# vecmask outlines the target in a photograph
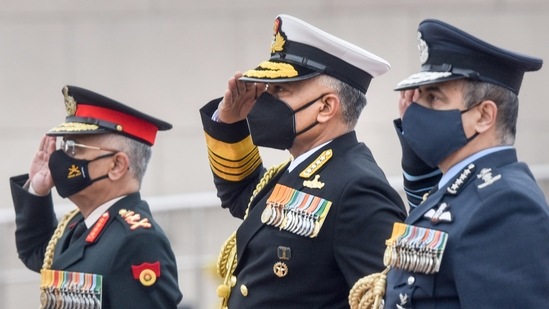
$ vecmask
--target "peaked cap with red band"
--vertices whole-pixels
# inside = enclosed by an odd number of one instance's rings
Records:
[[[158,131],[169,130],[173,125],[145,114],[121,103],[101,95],[85,89],[73,86],[64,86],[63,91],[65,99],[65,105],[68,115],[64,122],[50,130],[47,134],[51,136],[114,133],[121,134],[149,145],[153,145]]]

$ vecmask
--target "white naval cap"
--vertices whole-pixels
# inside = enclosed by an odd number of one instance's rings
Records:
[[[336,37],[297,18],[289,15],[281,14],[276,17],[273,29],[274,33],[271,48],[271,56],[269,60],[263,62],[256,68],[245,72],[240,80],[254,82],[288,82],[308,79],[321,74],[329,75],[342,81],[366,93],[370,82],[372,78],[383,74],[389,71],[390,65],[386,60],[353,44]]]

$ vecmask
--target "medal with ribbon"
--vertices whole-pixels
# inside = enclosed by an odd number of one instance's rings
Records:
[[[328,213],[332,203],[329,201],[314,195],[308,194],[277,183],[268,199],[265,208],[262,213],[261,218],[262,223],[302,236],[313,238],[317,236]]]
[[[49,309],[66,308],[101,309],[102,275],[77,272],[72,272],[46,269],[42,269],[41,274],[41,295],[40,299],[41,305],[40,309]]]
[[[392,237],[385,242],[387,246],[384,257],[384,263],[387,267],[402,269],[411,272],[429,274],[433,274],[439,271],[448,236],[446,232],[427,228],[398,223],[394,223]]]

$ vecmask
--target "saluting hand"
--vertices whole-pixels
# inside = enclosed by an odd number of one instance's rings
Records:
[[[408,90],[400,91],[400,96],[398,104],[400,118],[402,119],[403,117],[405,112],[411,103],[416,101],[420,96],[419,90],[417,89],[410,89],[412,90]]]
[[[228,88],[225,93],[223,98],[218,107],[218,120],[221,122],[231,124],[245,119],[252,108],[257,98],[266,88],[264,83],[241,82],[238,78],[242,77],[242,73],[236,71],[235,75],[228,80]]]
[[[53,182],[48,165],[49,158],[52,152],[56,151],[56,138],[46,135],[42,137],[39,148],[31,164],[29,175],[29,180],[35,193],[36,194],[42,196],[47,195],[54,185]]]

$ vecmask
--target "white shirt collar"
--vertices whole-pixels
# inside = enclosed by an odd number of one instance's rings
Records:
[[[85,220],[86,227],[88,228],[92,227],[95,223],[101,216],[104,212],[108,210],[114,204],[125,196],[120,196],[105,203],[101,205],[91,212],[90,214]]]

